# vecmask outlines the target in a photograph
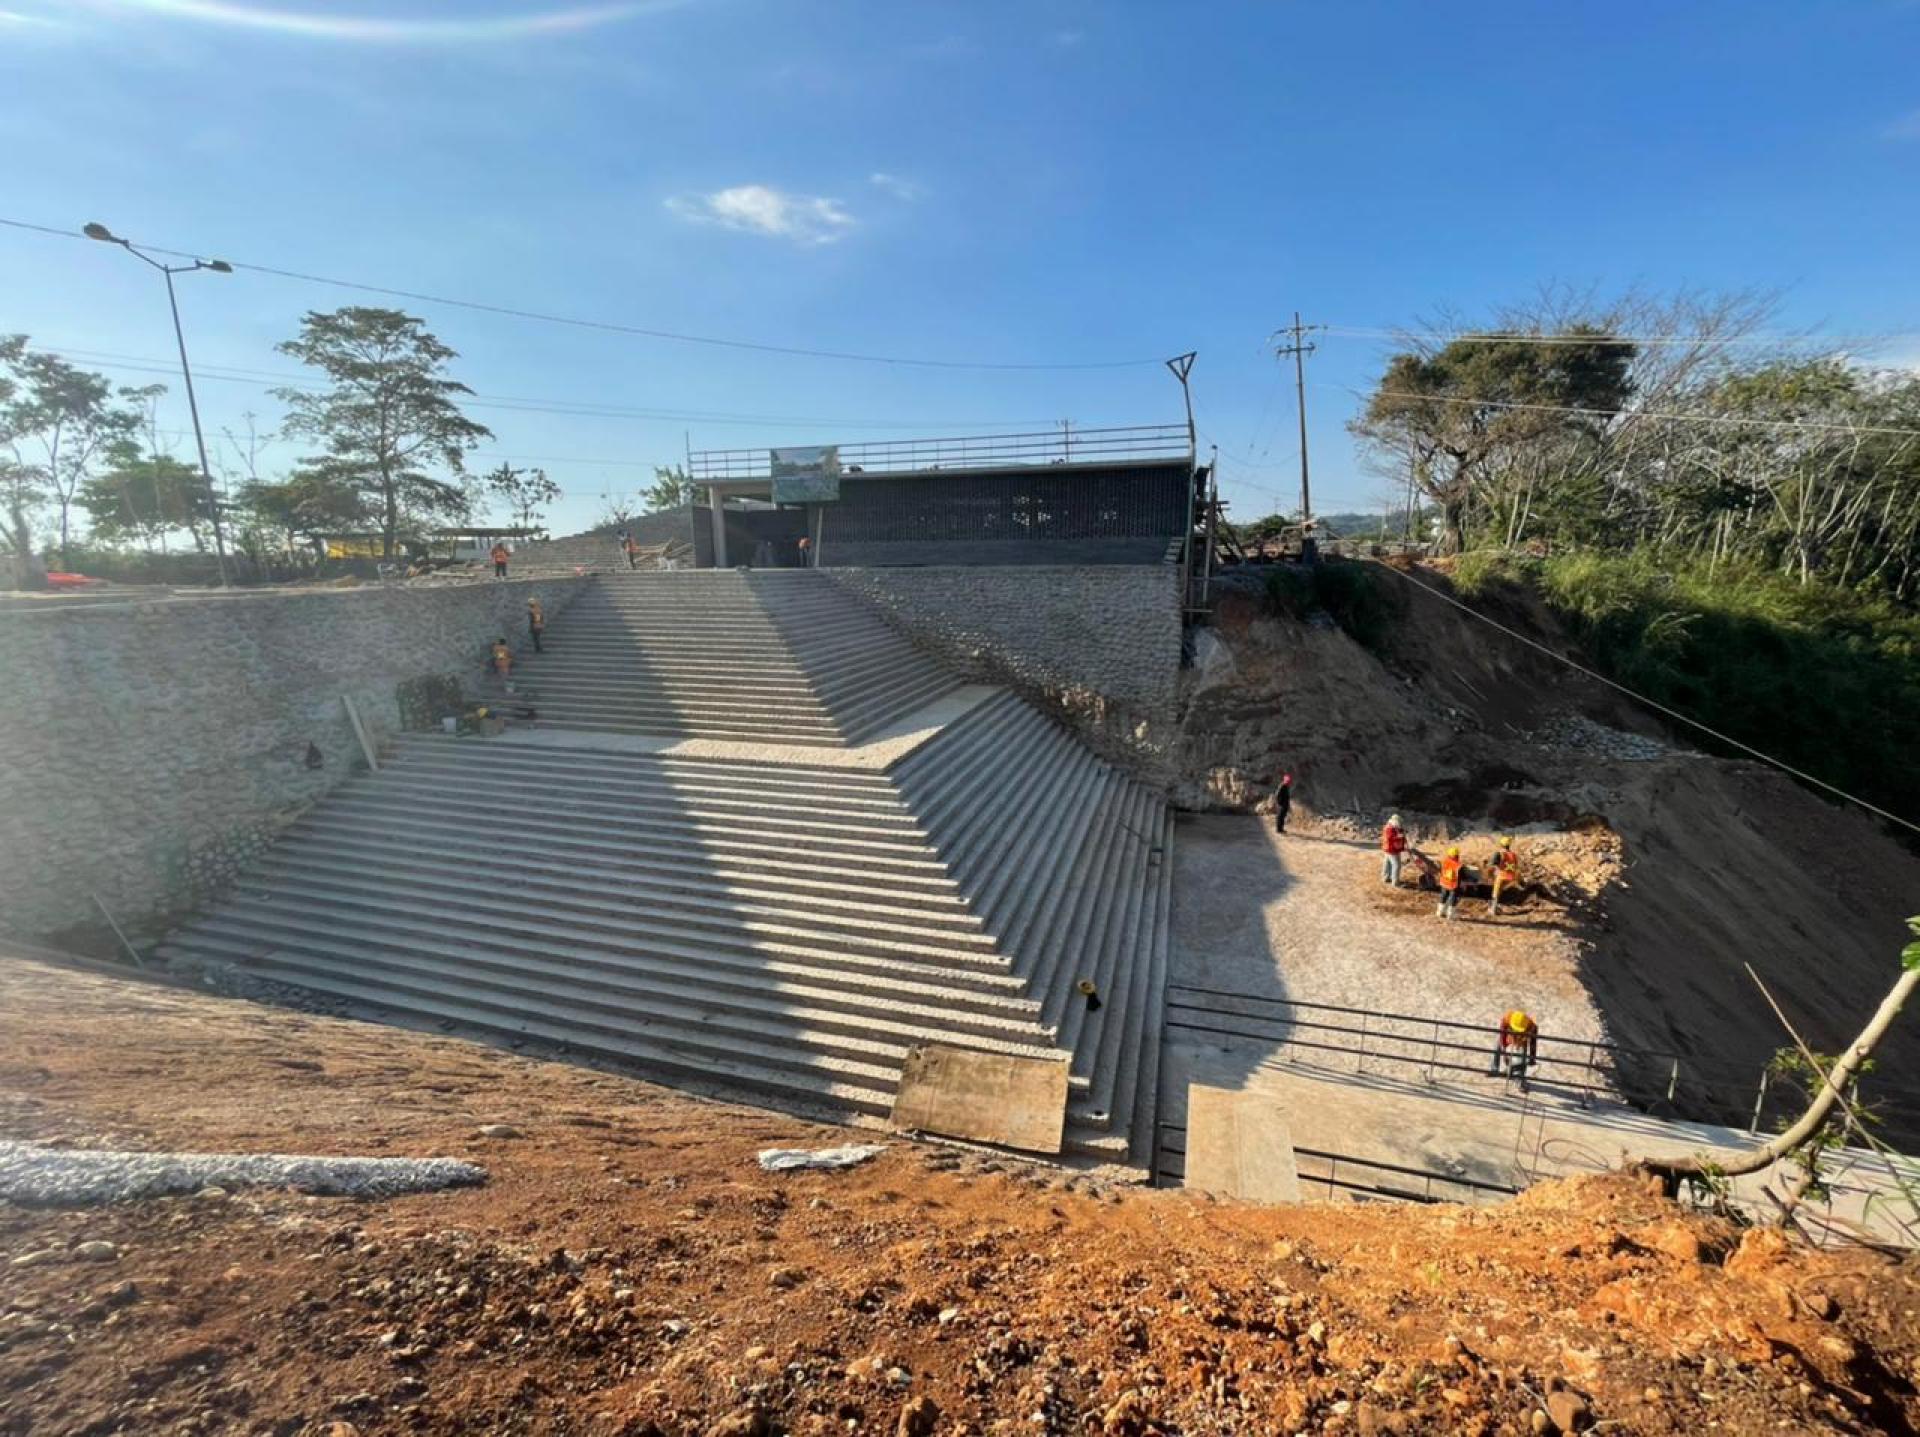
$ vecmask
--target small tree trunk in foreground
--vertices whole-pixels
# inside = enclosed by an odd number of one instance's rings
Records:
[[[1699,1155],[1673,1159],[1643,1159],[1641,1166],[1668,1179],[1670,1186],[1681,1178],[1712,1173],[1727,1177],[1759,1172],[1815,1135],[1861,1067],[1869,1058],[1916,987],[1920,987],[1920,967],[1906,968],[1851,1047],[1832,1066],[1806,1112],[1794,1125],[1751,1152],[1722,1163]]]

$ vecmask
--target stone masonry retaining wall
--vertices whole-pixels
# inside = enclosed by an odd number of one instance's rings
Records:
[[[148,934],[221,887],[293,817],[364,763],[341,699],[350,693],[376,744],[400,728],[398,685],[445,674],[473,685],[482,675],[487,644],[500,634],[524,647],[526,599],[539,595],[551,622],[589,581],[567,579],[244,594],[141,603],[9,608],[0,612],[0,933],[96,942],[103,925],[89,895],[97,894],[127,928]],[[321,767],[307,767],[308,744],[319,749]]]
[[[1058,715],[1104,756],[1164,790],[1172,780],[1171,753],[1178,717],[1182,628],[1176,565],[829,568],[820,571],[875,604],[902,632],[976,680],[1004,684]]]

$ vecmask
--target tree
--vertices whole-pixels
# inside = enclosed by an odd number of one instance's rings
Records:
[[[198,469],[164,453],[142,451],[135,442],[123,439],[109,449],[104,471],[83,483],[76,500],[89,516],[91,535],[110,543],[133,538],[149,548],[168,533],[185,528],[193,534],[196,547],[205,550],[199,527],[209,518],[212,498]]]
[[[687,507],[701,502],[703,487],[694,484],[680,466],[655,466],[655,483],[641,493],[645,513],[657,513]]]
[[[329,469],[299,469],[282,482],[251,480],[241,486],[239,501],[245,529],[281,536],[288,550],[300,542],[318,548],[326,534],[358,530],[372,521],[375,512],[366,492]]]
[[[286,388],[275,393],[290,406],[284,432],[321,440],[326,452],[303,461],[302,477],[311,492],[360,494],[377,522],[386,559],[395,557],[401,532],[433,521],[463,518],[468,511],[464,459],[466,452],[491,436],[490,430],[461,413],[456,399],[472,390],[445,375],[446,365],[458,355],[424,328],[424,321],[396,310],[351,306],[328,313],[308,312],[303,319],[300,336],[277,346],[280,351],[323,371],[331,383],[323,393]],[[428,471],[434,464],[451,471],[452,479],[437,478]]]
[[[16,583],[30,577],[23,566],[32,567],[30,518],[34,510],[50,502],[56,509],[61,561],[66,563],[72,504],[106,448],[134,433],[140,416],[123,402],[115,405],[113,388],[106,377],[78,369],[57,356],[29,350],[25,335],[0,338],[0,438],[11,454],[4,476],[10,544],[15,553]],[[120,391],[122,401],[135,396],[136,391]]]
[[[1642,1166],[1676,1184],[1682,1178],[1730,1177],[1761,1171],[1817,1136],[1857,1075],[1870,1061],[1874,1051],[1920,983],[1920,941],[1912,941],[1901,950],[1901,974],[1849,1049],[1831,1064],[1815,1063],[1824,1080],[1805,1113],[1776,1137],[1732,1161],[1720,1162],[1698,1155],[1673,1159],[1647,1159]],[[1920,916],[1907,919],[1910,931],[1920,940]]]
[[[1441,508],[1443,552],[1458,553],[1465,545],[1470,507],[1476,498],[1487,501],[1502,478],[1516,476],[1535,484],[1566,457],[1564,451],[1597,441],[1634,393],[1629,375],[1634,349],[1583,325],[1565,342],[1543,343],[1518,335],[1468,335],[1436,346],[1425,342],[1392,357],[1362,416],[1348,427],[1375,450],[1376,463],[1410,481]]]
[[[543,508],[562,497],[563,490],[540,468],[516,469],[504,462],[482,477],[484,485],[504,502],[516,527],[527,529],[537,527],[535,521]]]

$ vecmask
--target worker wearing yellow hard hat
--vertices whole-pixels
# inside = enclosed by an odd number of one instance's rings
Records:
[[[1510,890],[1518,884],[1519,878],[1518,860],[1512,835],[1504,835],[1499,838],[1497,848],[1489,864],[1492,874],[1489,916],[1497,916],[1503,891]]]

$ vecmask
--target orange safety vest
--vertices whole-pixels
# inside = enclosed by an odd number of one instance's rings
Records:
[[[1494,861],[1497,872],[1505,882],[1510,883],[1517,881],[1518,871],[1517,853],[1511,847],[1497,851]]]
[[[1503,1036],[1510,1036],[1515,1039],[1523,1039],[1532,1036],[1537,1030],[1537,1025],[1531,1017],[1522,1010],[1512,1010],[1506,1017],[1502,1025]]]
[[[510,648],[506,644],[497,643],[490,647],[495,668],[503,670],[511,666],[512,657]]]
[[[1440,868],[1439,883],[1444,890],[1453,891],[1457,889],[1463,864],[1461,859],[1454,857],[1443,858]]]
[[[535,629],[544,629],[544,611],[537,601],[529,602],[528,609],[530,626]]]
[[[504,563],[509,561],[510,551],[502,544],[496,544],[490,552],[492,561],[496,563]]]

